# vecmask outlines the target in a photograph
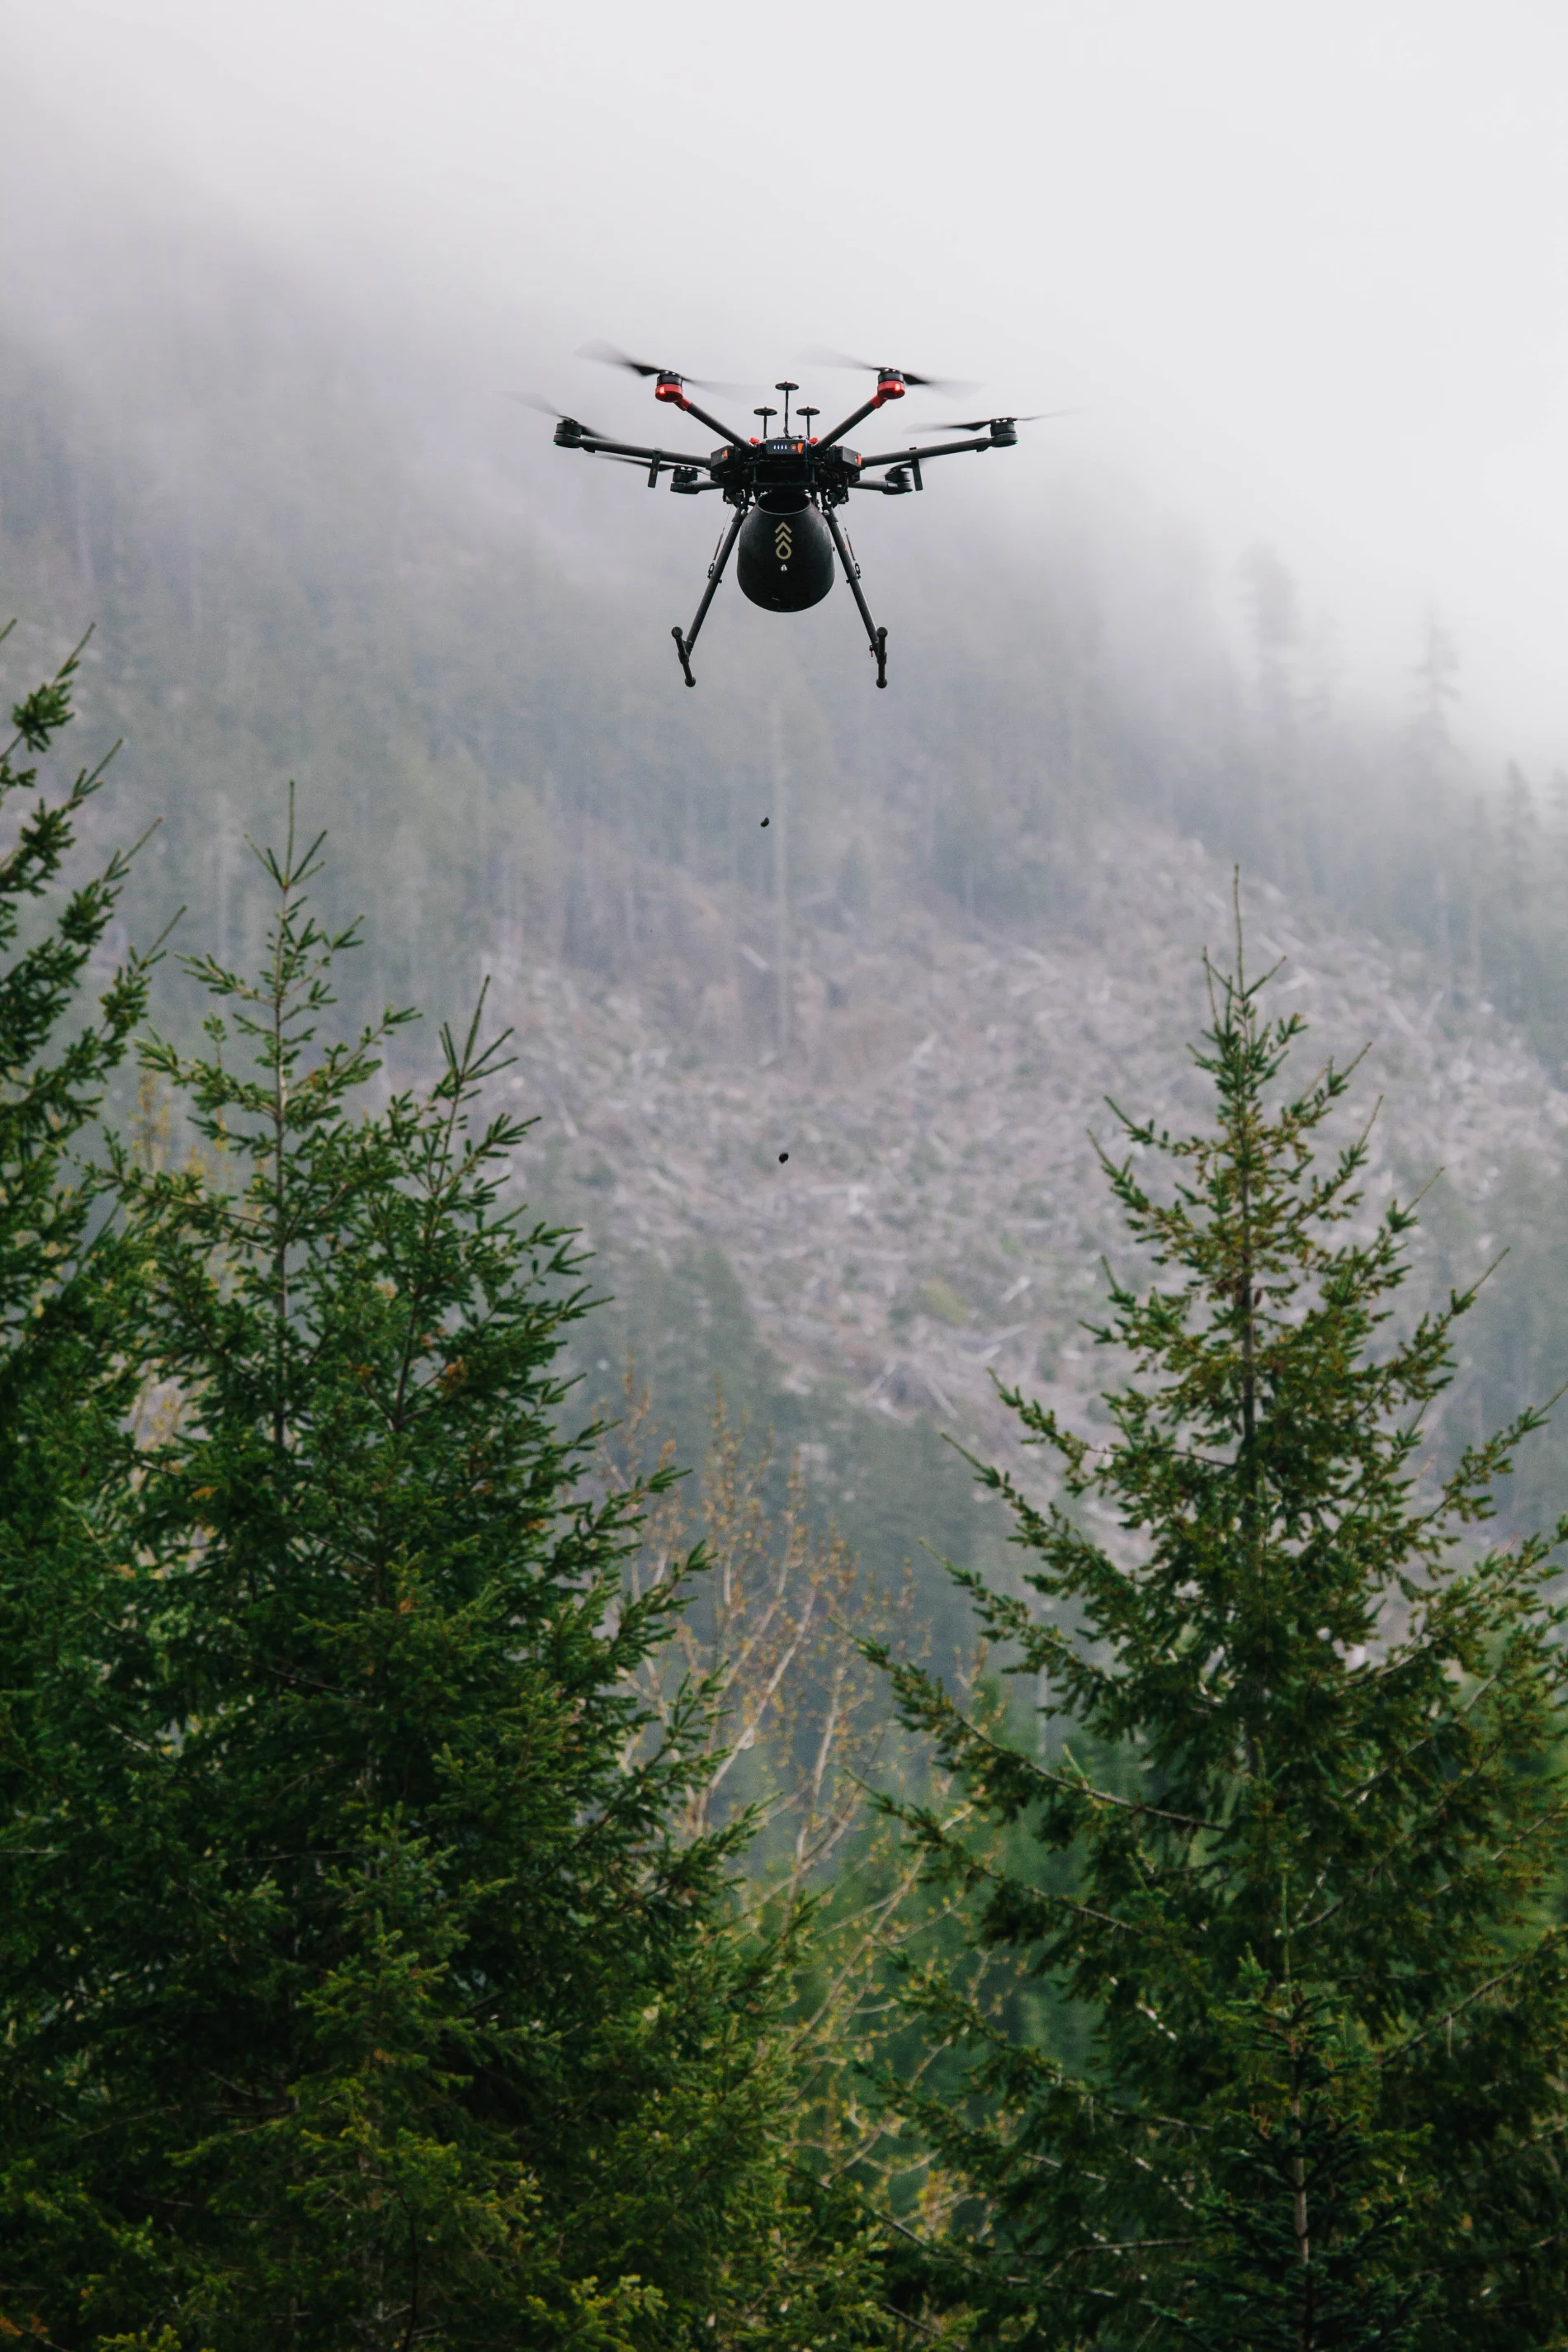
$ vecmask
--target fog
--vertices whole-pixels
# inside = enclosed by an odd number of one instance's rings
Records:
[[[1568,701],[1558,646],[1568,548],[1568,331],[1563,242],[1568,159],[1560,133],[1568,23],[1560,8],[1511,0],[1479,7],[1373,0],[1261,8],[1244,0],[1042,0],[979,11],[850,4],[817,16],[501,6],[493,0],[288,0],[218,8],[201,0],[13,0],[6,19],[11,121],[71,180],[83,222],[109,233],[131,199],[237,225],[312,275],[321,291],[466,355],[478,398],[508,353],[552,369],[547,391],[626,425],[641,417],[637,394],[569,357],[596,334],[695,373],[772,382],[818,341],[978,381],[998,407],[1075,405],[983,486],[1027,530],[1042,483],[1066,474],[1125,485],[1204,531],[1223,582],[1252,541],[1274,544],[1327,616],[1348,682],[1397,696],[1430,607],[1462,646],[1466,726],[1474,744],[1546,762],[1568,749]]]

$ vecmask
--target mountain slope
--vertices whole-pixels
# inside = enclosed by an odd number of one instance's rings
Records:
[[[1403,734],[1334,712],[1276,577],[1251,677],[1226,656],[1197,559],[1129,501],[1107,515],[1058,482],[1028,549],[971,544],[935,495],[898,510],[879,548],[901,652],[889,694],[876,695],[836,600],[795,625],[726,611],[694,696],[680,689],[659,614],[690,589],[680,516],[544,469],[574,462],[516,439],[516,411],[434,432],[426,393],[378,384],[363,336],[216,234],[168,256],[128,232],[112,292],[85,284],[79,321],[21,301],[0,344],[0,594],[25,617],[5,667],[19,683],[94,618],[80,735],[128,744],[94,820],[100,842],[163,820],[140,862],[132,920],[143,938],[186,902],[185,939],[243,960],[262,919],[244,840],[276,832],[291,773],[308,822],[331,829],[326,912],[366,915],[367,953],[345,969],[351,1014],[408,997],[457,1014],[489,971],[521,1043],[517,1082],[540,1118],[521,1171],[550,1204],[586,1224],[618,1303],[605,1318],[604,1362],[632,1339],[693,1453],[713,1372],[813,1458],[857,1539],[886,1559],[925,1533],[965,1557],[979,1541],[962,1465],[933,1431],[1005,1444],[989,1376],[1033,1378],[1089,1410],[1097,1372],[1076,1329],[1110,1231],[1084,1125],[1110,1132],[1101,1097],[1179,1106],[1184,1043],[1202,1021],[1196,951],[1228,940],[1228,862],[1242,861],[1259,954],[1290,950],[1282,981],[1337,1054],[1376,1039],[1384,1177],[1449,1172],[1429,1204],[1423,1281],[1469,1277],[1489,1236],[1516,1244],[1476,1319],[1450,1421],[1495,1420],[1568,1371],[1556,1060],[1568,971],[1558,907],[1568,832],[1521,782],[1488,803],[1445,732],[1443,677]],[[1540,1446],[1521,1504],[1557,1507],[1560,1452]],[[158,1017],[177,1030],[193,1010],[170,971]]]

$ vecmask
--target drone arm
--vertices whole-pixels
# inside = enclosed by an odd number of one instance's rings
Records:
[[[687,401],[682,404],[686,411],[717,433],[724,443],[743,448],[748,446],[748,436],[736,433],[691,402]]]
[[[1011,446],[984,437],[915,448],[908,448],[862,457],[861,469],[897,464],[921,463],[932,457],[968,451],[983,451],[997,446]]]
[[[726,443],[744,448],[748,446],[748,436],[737,434],[730,427],[710,415],[686,396],[683,389],[678,385],[673,387],[662,386],[657,396],[679,406],[683,413],[689,414],[706,425]]]
[[[832,432],[820,437],[816,446],[820,450],[831,447],[861,421],[885,404],[884,397],[879,393],[853,412]]]
[[[668,450],[618,443],[585,435],[578,442],[568,445],[579,447],[586,454],[626,457],[635,461],[671,466],[694,467],[705,471],[710,470],[711,459],[685,453],[673,453]]]

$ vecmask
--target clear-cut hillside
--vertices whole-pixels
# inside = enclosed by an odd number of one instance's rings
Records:
[[[1201,950],[1226,961],[1231,948],[1230,873],[1199,845],[1146,827],[1117,826],[1081,855],[1072,920],[1051,933],[1005,937],[903,897],[874,916],[822,905],[792,920],[782,1013],[775,926],[752,903],[726,905],[683,884],[641,985],[601,988],[557,966],[502,971],[498,1009],[518,1030],[513,1087],[539,1121],[520,1160],[530,1191],[567,1211],[614,1264],[632,1251],[672,1261],[699,1243],[723,1250],[791,1388],[807,1396],[825,1382],[893,1418],[925,1416],[991,1450],[1010,1442],[994,1374],[1084,1414],[1106,1367],[1079,1326],[1102,1292],[1101,1251],[1126,1261],[1088,1130],[1115,1148],[1107,1098],[1182,1122],[1206,1106],[1185,1051],[1205,1019]],[[1457,1021],[1420,956],[1394,957],[1371,938],[1329,928],[1265,884],[1247,893],[1249,964],[1283,961],[1273,998],[1310,1021],[1297,1074],[1372,1046],[1352,1092],[1358,1123],[1384,1098],[1373,1136],[1367,1206],[1444,1171],[1426,1203],[1413,1303],[1470,1279],[1519,1230],[1560,1176],[1568,1097],[1494,1015]],[[1474,1326],[1493,1355],[1533,1312],[1527,1250],[1498,1269]],[[1446,1416],[1469,1434],[1480,1381],[1468,1360]],[[1568,1370],[1543,1364],[1551,1388]]]

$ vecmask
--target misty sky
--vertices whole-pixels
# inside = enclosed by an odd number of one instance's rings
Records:
[[[12,110],[94,146],[89,204],[149,177],[296,254],[320,279],[389,289],[426,320],[467,302],[562,360],[552,383],[589,405],[574,346],[599,334],[699,374],[795,375],[811,341],[979,380],[998,408],[1090,404],[1007,464],[1026,520],[1030,484],[1064,464],[1127,481],[1207,533],[1224,581],[1251,539],[1270,539],[1334,621],[1345,677],[1400,692],[1429,602],[1459,636],[1471,739],[1542,762],[1568,756],[1568,0],[1044,0],[984,7],[847,5],[793,10],[495,5],[488,0],[9,0],[5,29]],[[595,415],[641,422],[631,382],[595,387]]]

